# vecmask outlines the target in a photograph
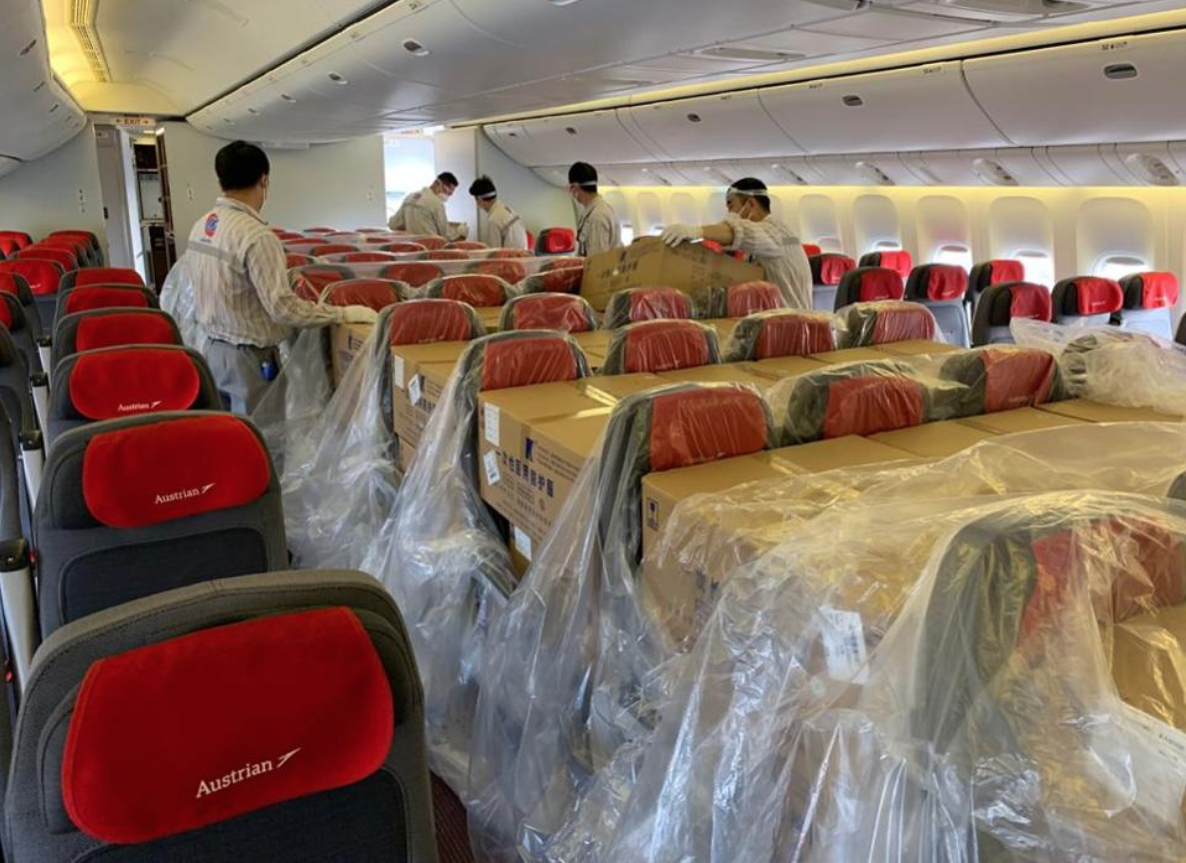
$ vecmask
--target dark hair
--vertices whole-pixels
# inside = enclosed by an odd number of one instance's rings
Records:
[[[568,183],[580,186],[583,190],[596,193],[598,188],[598,172],[592,165],[584,162],[576,162],[570,168],[568,174]]]
[[[493,181],[487,176],[481,176],[474,181],[469,188],[469,195],[480,198],[487,198],[495,196],[497,192]]]
[[[443,184],[450,187],[455,188],[459,185],[459,183],[455,175],[450,172],[442,172],[436,179]]]
[[[771,200],[767,193],[768,188],[764,182],[756,178],[743,178],[735,182],[731,185],[730,190],[736,190],[739,192],[759,192],[764,194],[746,195],[757,202],[768,214],[771,210]]]
[[[250,189],[256,186],[262,178],[270,174],[270,164],[268,158],[262,149],[255,145],[239,140],[226,145],[216,154],[215,169],[222,191],[234,191]]]

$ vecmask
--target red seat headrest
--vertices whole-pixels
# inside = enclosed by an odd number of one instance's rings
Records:
[[[400,301],[401,297],[398,284],[387,279],[359,278],[340,281],[330,285],[325,296],[325,302],[330,305],[339,307],[350,306],[363,306],[379,311]]]
[[[1079,277],[1074,280],[1077,296],[1077,306],[1079,315],[1096,315],[1109,314],[1120,310],[1123,305],[1123,292],[1118,283],[1110,279],[1095,277]]]
[[[575,231],[569,228],[548,228],[541,234],[542,251],[547,254],[563,254],[573,251],[576,247],[576,236]]]
[[[142,289],[131,286],[122,287],[106,286],[89,286],[70,290],[65,296],[65,313],[69,314],[103,308],[123,307],[149,308],[149,302]]]
[[[967,272],[960,266],[935,264],[929,266],[927,272],[926,294],[928,299],[936,302],[962,299],[967,294],[968,278]]]
[[[850,435],[865,436],[923,424],[925,417],[925,401],[923,387],[919,381],[904,376],[886,375],[865,375],[836,380],[830,384],[824,427],[824,438],[828,439]]]
[[[989,286],[994,284],[1024,281],[1025,277],[1024,263],[1016,260],[1000,259],[995,259],[989,262],[990,281]]]
[[[8,300],[0,301],[0,324],[6,329],[10,331],[13,329],[14,321],[14,316]]]
[[[540,289],[545,292],[552,293],[578,294],[582,283],[584,274],[583,267],[567,267],[539,273],[533,280],[538,282]]]
[[[822,250],[821,247],[815,244],[804,243],[802,246],[805,254],[809,257],[816,256],[822,254]]]
[[[906,302],[887,302],[878,304],[871,343],[875,345],[914,340],[933,341],[936,334],[935,318],[924,306]]]
[[[835,346],[830,318],[822,315],[814,315],[791,311],[765,317],[762,322],[757,344],[756,358],[760,360],[788,356],[801,356],[832,351]]]
[[[537,329],[556,330],[564,332],[584,332],[593,329],[587,302],[579,297],[567,294],[552,294],[544,293],[523,296],[515,301],[512,309],[514,330]]]
[[[540,272],[551,272],[556,270],[569,269],[579,269],[583,271],[585,264],[585,259],[581,257],[567,257],[555,259],[544,264],[541,268]]]
[[[527,270],[523,265],[512,260],[486,260],[477,263],[471,267],[470,272],[478,274],[492,275],[502,279],[512,285],[517,284],[527,277]]]
[[[503,305],[507,299],[506,289],[502,280],[495,276],[476,274],[468,274],[446,277],[442,280],[441,289],[442,298],[464,302],[475,307],[497,307]]]
[[[137,312],[128,311],[89,316],[79,321],[75,336],[75,352],[134,344],[157,344],[174,345],[179,343],[174,325],[167,314],[147,311]]]
[[[329,285],[351,278],[353,273],[347,268],[335,265],[315,265],[304,267],[290,274],[290,278],[293,282],[293,292],[299,297],[308,302],[317,303]]]
[[[316,259],[310,255],[291,253],[286,253],[286,266],[288,269],[299,268],[316,264]]]
[[[1010,285],[1010,319],[1031,319],[1047,322],[1052,321],[1052,301],[1050,291],[1042,286],[1025,282],[1020,282]]]
[[[386,263],[395,261],[397,259],[395,255],[389,252],[375,251],[360,251],[356,252],[345,253],[335,257],[334,259],[346,264],[367,263]]]
[[[395,720],[391,685],[373,642],[354,613],[344,607],[277,615],[203,630],[98,660],[91,665],[79,689],[67,735],[61,776],[64,805],[72,821],[86,834],[109,843],[141,843],[200,828],[290,800],[357,783],[381,768],[390,752]]]
[[[631,325],[626,328],[625,354],[624,359],[625,373],[656,373],[708,365],[712,359],[708,336],[703,326],[691,320],[653,320]]]
[[[632,289],[628,292],[629,302],[629,318],[631,322],[667,319],[689,319],[695,316],[690,296],[680,291],[666,287],[646,288]]]
[[[1139,281],[1140,295],[1138,308],[1147,309],[1172,308],[1176,306],[1179,298],[1179,283],[1177,278],[1172,272],[1145,272],[1136,277]]]
[[[470,255],[465,251],[450,249],[441,249],[427,252],[425,259],[432,261],[462,261],[470,259]]]
[[[403,282],[413,287],[421,287],[443,276],[443,271],[435,264],[424,262],[407,262],[393,264],[380,270],[380,277]]]
[[[888,300],[901,300],[904,295],[904,288],[901,277],[895,270],[883,267],[866,268],[859,274],[860,280],[857,302],[874,302]]]
[[[475,336],[471,311],[463,304],[451,300],[435,299],[421,299],[397,304],[390,313],[389,330],[389,341],[391,345],[409,345],[448,341],[468,341]]]
[[[185,351],[141,348],[125,349],[118,348],[79,355],[70,374],[69,383],[70,400],[77,411],[89,420],[105,420],[146,413],[187,410],[193,406],[201,391],[201,377],[192,359]]]
[[[537,335],[528,337],[499,339],[488,342],[484,347],[481,390],[486,391],[546,383],[577,380],[580,371],[573,347],[564,336]]]
[[[461,240],[452,243],[446,248],[463,251],[477,251],[484,250],[488,248],[487,244],[477,241],[473,241]]]
[[[74,287],[81,287],[91,285],[125,285],[137,287],[145,287],[143,279],[137,271],[125,268],[88,268],[79,271],[75,277]]]
[[[489,259],[520,259],[533,257],[533,252],[523,249],[494,249],[489,255]]]
[[[1055,357],[1046,351],[1020,348],[992,347],[978,352],[984,368],[985,380],[985,413],[990,413],[1039,405],[1048,401],[1057,369]]]
[[[358,251],[357,247],[351,244],[337,243],[330,243],[313,246],[308,253],[318,258],[325,255],[353,252]]]
[[[233,508],[257,501],[269,488],[270,464],[266,450],[249,426],[243,420],[226,414],[162,421],[94,435],[87,445],[83,460],[82,490],[87,509],[99,523],[115,528],[143,527],[208,512]]]
[[[839,285],[844,275],[857,267],[857,263],[852,258],[838,254],[822,254],[812,259],[813,277],[817,284],[825,286]]]
[[[744,317],[750,314],[783,308],[785,304],[781,293],[777,286],[765,281],[753,281],[730,286],[726,290],[726,317],[733,318]]]
[[[443,249],[447,246],[449,241],[446,238],[432,235],[426,235],[422,236],[409,237],[408,241],[419,245],[426,250],[433,251]]]
[[[322,227],[307,228],[304,233],[309,234],[332,234],[337,232],[336,228],[322,226]]]
[[[739,385],[699,386],[656,395],[653,400],[650,442],[650,470],[658,472],[755,453],[767,448],[769,440],[769,424],[764,402],[756,392]]]
[[[897,273],[902,280],[907,279],[913,267],[913,260],[911,254],[904,250],[878,252],[878,266],[892,270]]]
[[[58,265],[65,271],[71,271],[77,269],[78,265],[75,255],[66,249],[51,247],[38,244],[21,250],[16,253],[17,260],[27,259],[32,260],[40,260],[52,262]]]
[[[392,242],[379,246],[382,251],[400,254],[423,253],[427,251],[426,247],[417,243],[405,242]]]
[[[59,267],[51,262],[32,259],[17,259],[9,261],[0,261],[0,272],[12,273],[23,277],[29,286],[32,293],[36,296],[44,296],[57,293],[59,289],[62,273]]]

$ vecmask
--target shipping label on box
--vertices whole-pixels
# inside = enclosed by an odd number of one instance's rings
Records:
[[[424,431],[443,394],[449,378],[456,367],[456,362],[421,363],[414,374],[404,380],[402,387],[393,384],[392,392],[393,410],[393,428],[402,445],[406,443],[413,447],[419,446]]]

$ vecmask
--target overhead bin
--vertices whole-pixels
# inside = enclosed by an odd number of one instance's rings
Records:
[[[534,173],[543,179],[551,185],[563,188],[568,186],[567,177],[568,166],[547,166],[543,167],[538,167],[533,169]]]
[[[1107,157],[1108,150],[1114,152],[1114,145],[1077,145],[1058,147],[1038,148],[1034,150],[1035,157],[1055,178],[1063,186],[1118,185],[1132,180],[1128,172],[1117,172]]]
[[[1127,182],[1143,185],[1172,187],[1186,184],[1186,151],[1179,150],[1180,154],[1176,159],[1173,149],[1183,147],[1183,144],[1157,143],[1124,143],[1100,149],[1118,176],[1127,178]]]
[[[651,163],[647,164],[613,164],[597,166],[602,185],[619,186],[683,186],[696,184],[696,181],[686,176],[675,166],[663,163]]]
[[[495,124],[492,139],[514,159],[527,166],[551,165],[584,161],[596,164],[607,162],[649,162],[662,158],[635,139],[620,122],[616,110],[606,110],[580,114],[552,117],[525,121],[520,124]],[[504,145],[504,141],[510,143],[510,150]]]
[[[1163,141],[1186,138],[1186,111],[1182,110],[1183,59],[1186,55],[1186,32],[1171,31],[1084,43],[969,60],[962,64],[971,93],[1006,136],[1021,145],[1085,144],[1137,140]]]
[[[743,159],[804,152],[769,116],[758,98],[758,91],[751,90],[692,99],[672,101],[631,107],[621,113],[640,130],[640,134],[669,158],[679,161],[711,160],[723,153]]]
[[[824,177],[828,185],[870,185],[874,186],[917,185],[919,178],[909,170],[896,153],[872,153],[837,156],[813,156],[808,159],[811,166]]]
[[[958,61],[890,71],[807,82],[763,89],[760,98],[770,116],[788,135],[810,154],[845,153],[917,149],[922,141],[941,148],[982,148],[1009,144],[978,107],[963,82]]]

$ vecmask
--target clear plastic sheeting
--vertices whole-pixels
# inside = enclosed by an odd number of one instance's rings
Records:
[[[772,444],[772,425],[758,391],[738,384],[688,385],[657,388],[626,398],[615,407],[603,439],[583,468],[561,513],[504,613],[496,618],[488,642],[499,647],[485,654],[467,801],[478,859],[513,860],[520,842],[525,859],[534,859],[551,832],[561,826],[585,782],[616,750],[647,730],[653,717],[644,688],[656,665],[664,658],[663,637],[646,611],[637,581],[642,551],[642,480],[645,474],[759,452]]]
[[[169,272],[160,293],[160,308],[171,315],[179,328],[184,344],[200,352],[204,351],[207,336],[202,326],[198,323],[193,291],[193,283],[186,256],[182,255]]]
[[[1015,321],[1012,326],[1018,344],[1033,345],[1058,353],[1063,374],[1072,395],[1121,406],[1147,408],[1179,416],[1186,416],[1186,350],[1175,343],[1162,340],[1146,333],[1112,327],[1078,327],[1027,321]]]
[[[1185,748],[1160,776],[1147,751],[1176,738],[1157,718],[1183,725],[1181,623],[1172,642],[1148,623],[1152,595],[1182,601],[1183,510],[1154,498],[1131,505],[1125,497],[1069,493],[1082,488],[1159,495],[1176,486],[1186,452],[1186,431],[1173,425],[1138,425],[1054,429],[1002,438],[938,463],[848,470],[759,483],[685,501],[648,560],[702,573],[730,572],[717,606],[693,640],[666,645],[666,660],[650,681],[656,731],[643,731],[583,775],[575,762],[559,777],[548,777],[549,752],[538,744],[501,776],[505,792],[547,784],[536,811],[513,808],[524,801],[487,792],[472,820],[490,858],[565,861],[871,861],[1179,859]],[[1152,724],[1117,702],[1105,660],[1123,648],[1154,692],[1117,673],[1130,701],[1155,718]],[[536,590],[533,602],[572,606],[596,597],[562,592],[566,573],[555,571],[555,594]],[[532,678],[553,685],[529,691],[560,699],[548,669],[579,663],[552,650]],[[978,680],[976,698],[959,699],[975,669],[995,663],[999,676]],[[1024,569],[1031,538],[1043,540],[1046,572]],[[975,600],[978,611],[953,610],[954,585]],[[1138,744],[1108,728],[1153,728]],[[1044,585],[1027,603],[1018,601],[1017,582]],[[982,635],[984,644],[943,644],[942,638]],[[1139,812],[1142,798],[1159,817]],[[1127,447],[1135,433],[1147,446]],[[1143,853],[1121,853],[1125,841]],[[1106,615],[1124,607],[1124,621]]]
[[[486,274],[469,274],[442,277],[427,284],[423,290],[423,295],[430,298],[440,298],[464,302],[476,308],[502,306],[515,293],[512,285],[498,276]]]
[[[624,326],[612,333],[601,373],[608,375],[663,372],[703,366],[721,362],[717,333],[711,327],[692,320],[648,320]]]
[[[787,309],[762,312],[749,315],[738,321],[724,351],[725,362],[753,361],[788,356],[805,356],[810,354],[830,352],[836,349],[835,317],[827,313]]]
[[[583,354],[572,339],[553,332],[521,331],[487,336],[472,343],[461,358],[432,415],[404,479],[398,505],[386,515],[360,568],[382,580],[398,603],[412,638],[425,691],[427,723],[434,770],[461,795],[466,786],[474,709],[488,624],[517,585],[502,526],[480,498],[478,471],[485,469],[477,455],[479,393],[484,390],[577,379],[589,375]]]
[[[836,315],[839,332],[838,343],[844,348],[865,347],[912,340],[943,342],[942,334],[931,311],[919,303],[887,300],[878,302],[857,303],[838,310]]]

